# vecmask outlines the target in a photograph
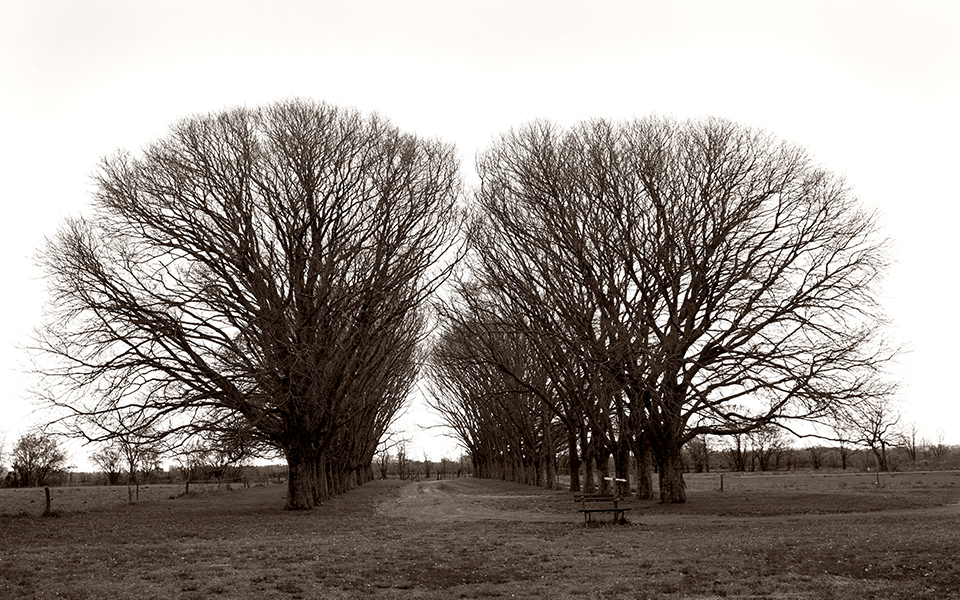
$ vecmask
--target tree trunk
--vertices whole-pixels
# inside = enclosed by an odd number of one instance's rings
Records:
[[[637,437],[637,454],[636,458],[637,478],[637,498],[640,500],[651,500],[654,498],[652,473],[653,469],[653,457],[648,438],[646,434],[642,434]]]
[[[320,505],[331,498],[330,481],[327,474],[326,459],[326,453],[320,453],[314,462],[314,466],[312,490],[314,502],[314,505]]]
[[[630,458],[629,445],[625,437],[626,434],[621,433],[621,438],[616,445],[616,451],[614,456],[615,470],[615,478],[626,480],[625,482],[617,481],[615,488],[617,497],[628,498],[631,494],[629,479],[630,471]]]
[[[887,462],[886,444],[881,441],[878,448],[876,445],[872,448],[876,458],[878,471],[885,472],[889,471],[888,460]]]
[[[584,477],[582,484],[582,491],[588,494],[595,493],[594,460],[593,444],[588,443],[586,429],[582,427],[580,436],[581,446],[583,455]]]
[[[576,431],[568,430],[568,450],[570,474],[570,482],[569,489],[572,493],[581,491],[580,469],[581,463],[578,451]]]
[[[312,451],[299,442],[296,442],[285,450],[288,467],[288,488],[286,510],[310,510],[314,507],[316,493],[318,458]]]
[[[558,489],[555,454],[551,428],[549,408],[544,401],[542,408],[543,436],[544,459],[545,465],[546,487],[551,490]]]
[[[686,502],[685,487],[683,476],[683,468],[680,449],[680,445],[674,440],[670,440],[659,459],[660,503],[682,503]]]
[[[595,462],[597,466],[598,480],[598,486],[601,494],[612,494],[615,482],[611,481],[609,464],[610,452],[607,446],[595,443],[594,448],[594,452]]]

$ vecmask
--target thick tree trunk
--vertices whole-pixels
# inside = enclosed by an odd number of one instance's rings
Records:
[[[315,503],[319,505],[329,500],[334,494],[331,480],[328,469],[328,460],[326,452],[322,452],[317,455],[314,482],[314,493]]]
[[[653,457],[649,442],[645,435],[639,435],[637,442],[637,447],[638,453],[636,457],[637,479],[637,498],[640,500],[651,500],[654,498],[653,483]]]
[[[586,430],[584,427],[581,431],[580,438],[583,458],[584,474],[582,485],[582,491],[588,494],[595,493],[595,465],[593,445],[588,442]]]
[[[556,458],[551,448],[546,457],[546,487],[551,490],[559,489],[558,478],[557,480]]]
[[[659,469],[660,493],[660,503],[682,503],[686,502],[685,487],[683,476],[683,468],[679,444],[674,440],[670,440],[658,461]]]
[[[288,466],[288,486],[286,510],[310,510],[316,505],[317,464],[319,459],[312,450],[299,443],[295,443],[285,450]]]
[[[872,447],[876,459],[878,471],[885,472],[889,471],[889,466],[887,458],[886,445],[883,441]]]

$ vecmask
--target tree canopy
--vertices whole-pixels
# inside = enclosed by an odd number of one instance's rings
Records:
[[[140,153],[120,152],[100,163],[92,215],[68,220],[39,255],[51,290],[50,311],[38,335],[47,402],[64,410],[75,432],[92,439],[163,436],[181,444],[195,434],[229,443],[232,452],[265,446],[283,451],[289,466],[288,508],[304,509],[371,476],[375,447],[412,390],[427,355],[437,394],[435,404],[472,452],[477,471],[556,485],[556,452],[565,445],[576,489],[580,464],[604,470],[613,455],[618,476],[625,476],[631,452],[640,460],[640,496],[652,495],[650,469],[656,462],[662,502],[685,501],[680,448],[699,435],[738,435],[841,414],[865,414],[892,392],[882,367],[896,353],[885,341],[877,287],[886,265],[886,246],[873,213],[864,209],[843,180],[817,165],[805,151],[766,132],[716,118],[682,121],[657,116],[622,122],[593,119],[566,129],[542,120],[508,132],[479,155],[471,218],[462,210],[459,168],[453,146],[402,132],[383,119],[320,103],[294,100],[183,119]],[[465,241],[467,253],[451,294],[443,300],[439,333],[426,353],[430,304],[457,264]]]
[[[97,173],[93,215],[68,220],[39,255],[51,293],[49,317],[39,336],[48,401],[68,411],[81,433],[96,440],[132,431],[184,437],[229,423],[283,452],[290,466],[288,507],[303,510],[369,470],[376,444],[416,380],[419,346],[426,329],[425,303],[446,275],[458,241],[461,183],[453,146],[404,133],[381,118],[301,99],[251,109],[243,108],[184,119],[140,153],[121,152],[103,160]]]
[[[527,338],[527,348],[563,348],[590,396],[584,411],[592,435],[609,455],[615,432],[639,450],[652,449],[659,468],[661,501],[684,501],[679,448],[696,435],[744,433],[774,423],[826,417],[842,407],[881,398],[891,389],[883,377],[883,364],[894,354],[882,338],[884,319],[876,298],[878,283],[888,260],[874,214],[862,208],[842,179],[819,167],[804,150],[764,132],[716,118],[684,121],[651,117],[628,122],[586,121],[566,130],[547,122],[536,122],[505,134],[478,158],[477,218],[471,230],[470,259],[457,301],[471,308],[473,323],[484,323],[487,330]],[[500,373],[509,372],[502,360],[486,350],[482,360],[501,364]]]

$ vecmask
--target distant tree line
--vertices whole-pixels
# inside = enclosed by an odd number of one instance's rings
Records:
[[[375,468],[376,476],[381,479],[395,478],[402,480],[413,480],[446,479],[473,476],[472,461],[468,455],[462,454],[455,459],[443,457],[438,460],[434,460],[425,455],[421,458],[413,457],[407,452],[406,447],[401,445],[392,450],[382,449],[375,455]]]
[[[686,445],[683,459],[686,472],[700,473],[719,470],[747,472],[806,470],[824,470],[897,471],[955,469],[960,467],[960,452],[944,442],[944,433],[939,433],[937,439],[914,439],[911,443],[910,430],[904,431],[890,441],[890,448],[885,463],[881,464],[868,446],[843,440],[826,441],[820,440],[801,440],[769,431],[762,431],[725,437],[698,437]]]

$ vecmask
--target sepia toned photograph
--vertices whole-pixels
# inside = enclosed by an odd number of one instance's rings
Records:
[[[960,326],[953,316],[960,195],[953,180],[960,154],[960,6],[952,2],[745,0],[713,1],[244,0],[0,0],[0,174],[3,198],[0,325],[0,599],[451,599],[960,599],[960,399],[952,382]]]

